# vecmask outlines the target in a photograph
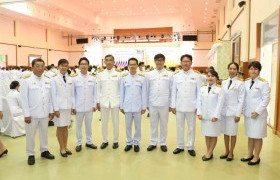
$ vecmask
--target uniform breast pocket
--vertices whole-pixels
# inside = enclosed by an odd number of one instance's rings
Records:
[[[46,87],[44,88],[49,90],[50,89],[50,85],[48,84],[47,84],[44,86]]]
[[[35,91],[39,90],[39,86],[35,85],[31,85],[29,89],[31,90],[29,91]]]
[[[90,86],[94,86],[96,84],[93,82],[88,82],[87,85]]]

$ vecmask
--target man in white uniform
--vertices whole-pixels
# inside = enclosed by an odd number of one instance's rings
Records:
[[[129,73],[123,74],[121,79],[120,92],[120,111],[125,114],[126,129],[126,133],[127,139],[125,150],[126,152],[131,150],[133,144],[134,146],[134,151],[138,153],[140,149],[139,144],[141,137],[141,114],[145,113],[147,107],[146,98],[146,83],[144,75],[145,74],[137,73],[138,60],[134,58],[130,58],[128,61]],[[132,135],[132,127],[133,121],[135,126],[135,134],[133,139]]]
[[[102,130],[103,142],[101,145],[101,149],[105,149],[108,145],[108,125],[109,115],[111,112],[111,116],[113,123],[113,132],[114,136],[113,143],[113,149],[117,149],[119,146],[118,142],[119,138],[119,101],[120,95],[119,91],[120,87],[120,72],[119,72],[113,68],[113,67],[115,63],[114,57],[111,55],[106,55],[105,57],[105,61],[106,69],[103,71],[97,74],[97,107],[100,112],[101,110],[101,120]]]
[[[82,128],[83,120],[85,121],[86,139],[86,147],[93,149],[97,149],[97,146],[93,144],[92,139],[92,118],[93,114],[96,110],[96,79],[93,75],[88,72],[89,62],[89,61],[86,57],[82,57],[79,61],[79,64],[80,72],[77,76],[73,78],[74,90],[74,99],[75,97],[73,108],[73,114],[76,114],[76,136],[77,140],[76,145],[76,152],[80,152],[82,149]]]
[[[146,150],[151,151],[156,148],[158,141],[158,124],[160,124],[160,144],[162,152],[167,152],[166,140],[167,134],[167,127],[168,119],[170,108],[170,102],[172,82],[172,73],[164,69],[165,57],[163,54],[157,54],[154,58],[155,66],[156,64],[156,69],[147,73],[147,94],[149,111],[151,124],[150,123],[151,133],[151,138],[149,147]]]
[[[192,61],[192,56],[187,54],[182,55],[180,60],[182,69],[173,76],[173,80],[171,100],[171,108],[173,114],[176,114],[177,139],[177,148],[173,152],[173,154],[177,154],[184,151],[185,146],[184,137],[185,121],[187,121],[188,129],[188,140],[187,145],[188,153],[192,156],[196,155],[194,148],[195,133],[196,123],[195,124],[196,116],[196,111],[197,97],[198,97],[201,85],[201,77],[199,72],[191,69]]]
[[[25,117],[26,129],[26,147],[28,158],[28,165],[35,165],[35,154],[34,150],[35,142],[35,136],[37,128],[39,129],[40,145],[41,157],[48,159],[52,159],[56,158],[48,151],[48,141],[47,137],[48,129],[48,121],[53,119],[54,116],[53,111],[53,106],[51,100],[51,83],[50,79],[42,75],[44,71],[45,65],[44,61],[39,58],[32,61],[32,69],[33,73],[24,78],[21,83],[21,90],[20,92],[23,111]]]

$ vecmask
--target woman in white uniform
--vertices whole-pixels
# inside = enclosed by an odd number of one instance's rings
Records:
[[[8,151],[0,139],[0,158],[6,155],[7,155]],[[1,94],[2,91],[0,86],[0,120],[2,120],[3,116],[3,112],[2,114],[3,109],[2,96],[2,92]]]
[[[71,123],[71,111],[73,104],[73,95],[74,91],[72,82],[72,78],[68,75],[67,71],[69,66],[69,62],[65,59],[60,59],[58,63],[58,67],[59,71],[52,81],[52,99],[54,108],[55,116],[54,123],[56,127],[57,125],[57,137],[60,147],[60,152],[62,157],[67,157],[67,156],[72,154],[72,152],[67,148],[68,132],[68,127]]]
[[[242,112],[244,100],[245,91],[244,90],[244,84],[243,80],[237,77],[238,69],[239,71],[239,66],[237,63],[233,62],[228,65],[229,78],[223,81],[222,84],[223,89],[225,93],[225,100],[222,111],[222,115],[221,119],[222,125],[222,131],[224,134],[224,138],[225,148],[226,150],[224,155],[220,156],[220,159],[225,159],[228,161],[232,161],[234,156],[233,153],[236,142],[236,137],[238,129],[238,122],[240,121],[240,117]]]
[[[20,95],[19,91],[20,85],[18,81],[12,81],[10,85],[10,90],[8,94],[7,95],[7,101],[9,105],[10,109],[11,112],[14,117],[18,116],[23,115],[22,105],[21,104]]]
[[[216,84],[217,80],[219,79],[218,74],[215,70],[210,70],[207,75],[207,80],[208,84],[202,85],[198,98],[197,105],[197,115],[199,120],[201,120],[202,134],[205,136],[207,151],[203,157],[202,158],[203,161],[207,161],[212,159],[213,157],[213,151],[215,147],[217,142],[217,138],[221,132],[221,111],[223,106],[224,100],[224,91],[220,85]]]
[[[248,165],[256,165],[260,163],[260,158],[259,156],[262,148],[263,138],[267,136],[267,120],[268,114],[267,107],[269,103],[270,99],[270,88],[268,82],[264,79],[260,77],[260,72],[262,68],[261,64],[257,61],[253,61],[248,66],[250,78],[246,79],[245,84],[245,98],[244,105],[245,127],[245,133],[248,138],[248,155],[240,160],[244,162],[248,162]]]

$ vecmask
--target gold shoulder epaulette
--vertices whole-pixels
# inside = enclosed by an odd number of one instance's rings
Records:
[[[115,70],[118,72],[122,72],[122,71],[116,68]]]
[[[122,73],[122,77],[124,77],[128,75],[128,73],[124,73],[123,75]]]
[[[27,79],[27,78],[31,77],[31,74],[28,74],[24,76],[23,79]]]
[[[88,75],[95,76],[95,74],[93,73],[91,73]]]
[[[230,79],[228,78],[224,79],[221,79],[221,81],[224,81]]]
[[[248,78],[246,79],[244,80],[246,81],[251,79],[252,78]]]
[[[260,81],[264,82],[267,81],[263,78],[259,78]]]
[[[203,84],[200,86],[207,86],[207,84]]]
[[[53,77],[57,76],[57,74],[54,74]]]
[[[50,78],[50,77],[44,74],[45,77]]]
[[[137,75],[145,77],[145,74],[140,73]]]
[[[71,74],[70,77],[75,77],[79,74],[75,73],[73,74]]]
[[[219,84],[216,84],[217,87],[223,87]]]
[[[242,78],[238,78],[238,80],[243,81],[245,80]]]
[[[197,70],[195,70],[193,71],[199,74],[202,74]]]
[[[174,73],[174,75],[180,72],[181,71],[178,71]]]

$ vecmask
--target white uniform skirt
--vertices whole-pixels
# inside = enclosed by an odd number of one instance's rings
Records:
[[[236,136],[238,131],[238,124],[240,123],[236,123],[235,120],[235,116],[223,116],[221,117],[222,127],[222,133],[226,134],[224,135],[232,136]]]
[[[59,110],[60,114],[60,117],[58,118],[55,117],[54,120],[54,125],[57,127],[62,127],[69,126],[71,123],[71,109],[67,109],[65,110]]]
[[[217,122],[212,122],[211,120],[207,120],[203,119],[201,122],[202,133],[204,136],[215,137],[219,136],[221,132],[221,120],[215,121]]]
[[[260,116],[256,119],[254,119],[250,117],[245,117],[245,135],[249,137],[250,138],[260,139],[266,137],[267,135],[267,116],[261,117]]]

